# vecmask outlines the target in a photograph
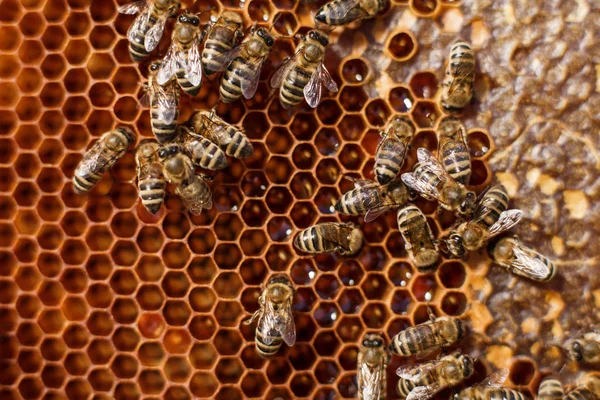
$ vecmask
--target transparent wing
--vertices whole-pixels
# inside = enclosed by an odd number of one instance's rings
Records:
[[[136,18],[128,30],[127,34],[129,42],[133,42],[138,31],[143,29],[147,23],[150,17],[151,11],[151,7],[146,7]]]
[[[479,384],[476,386],[493,387],[501,387],[508,377],[510,371],[507,367],[493,372],[493,373],[488,376]]]
[[[270,86],[273,88],[279,88],[282,84],[285,77],[288,73],[296,64],[298,58],[302,53],[302,47],[300,47],[293,56],[283,63],[271,78],[270,81]]]
[[[396,372],[400,378],[412,381],[416,381],[423,375],[438,368],[443,368],[449,362],[446,360],[438,360],[414,366],[407,366],[399,367]]]
[[[375,182],[367,179],[361,179],[348,175],[344,175],[343,178],[353,183],[355,188],[355,189],[371,187],[372,186],[377,186],[379,185]]]
[[[492,237],[512,228],[514,226],[521,220],[524,214],[522,210],[511,209],[502,212],[497,220],[494,224],[490,226],[487,233],[488,237]]]
[[[375,368],[370,368],[366,362],[361,365],[361,369],[362,379],[364,384],[362,388],[362,398],[365,400],[378,400],[380,397],[381,381],[384,374],[383,367],[381,364],[376,366]]]
[[[450,60],[451,63],[458,63],[458,66],[452,77],[452,81],[448,84],[449,90],[449,94],[452,94],[458,85],[459,82],[464,81],[464,77],[472,73],[471,69],[473,65],[471,63],[467,63],[463,62],[464,56],[462,56],[456,61]],[[449,63],[449,69],[450,65]]]
[[[266,59],[267,58],[263,57],[258,59],[251,64],[251,73],[245,77],[247,79],[241,81],[241,87],[243,96],[247,99],[251,99],[255,94],[257,90],[260,79],[260,75],[262,68],[263,64]]]
[[[197,132],[202,135],[203,135],[216,144],[221,145],[225,145],[231,142],[232,139],[227,132],[227,126],[223,123],[214,120],[205,115],[202,115],[203,120],[204,118],[203,124],[207,129],[203,132]]]
[[[145,38],[144,44],[146,51],[151,52],[155,49],[159,42],[162,36],[170,13],[166,10],[158,19],[154,25],[148,31]]]
[[[176,71],[177,63],[177,47],[176,43],[172,43],[167,53],[164,58],[160,68],[156,75],[156,79],[159,84],[163,85],[169,81],[174,75]]]
[[[549,272],[548,266],[539,258],[533,254],[524,250],[519,243],[513,247],[513,251],[515,258],[511,266],[534,279],[542,280],[548,276]]]
[[[222,63],[218,71],[221,71],[227,68],[231,62],[239,56],[242,50],[245,46],[245,44],[243,43],[239,45],[234,47],[226,52],[221,56],[220,55],[220,60],[222,60]]]
[[[278,314],[275,321],[275,328],[281,335],[283,339],[288,346],[294,346],[296,339],[296,332],[291,303],[292,302],[288,302]]]
[[[406,400],[425,400],[430,398],[442,389],[439,382],[435,382],[427,386],[418,386],[412,389],[412,390],[407,397]]]
[[[450,176],[437,159],[430,151],[425,148],[419,148],[417,151],[418,160],[421,165],[444,179],[454,181],[452,177]]]
[[[157,84],[155,84],[156,88],[155,89],[156,106],[159,114],[159,118],[166,124],[171,124],[173,121],[177,112],[177,108],[178,104],[177,100],[176,93],[174,93],[174,85],[170,85],[166,89]]]
[[[186,208],[191,214],[196,215],[201,214],[202,210],[212,208],[212,201],[209,195],[208,201],[205,201],[199,195],[199,190],[194,186],[199,185],[206,185],[206,183],[202,181],[195,174],[190,180],[191,182],[186,185],[178,185],[176,189],[176,194],[181,198],[182,202]],[[194,181],[192,183],[192,179],[196,180],[200,180],[200,182]]]
[[[145,7],[146,7],[146,1],[144,0],[140,0],[142,1],[137,1],[133,3],[123,5],[118,8],[118,12],[122,14],[129,14],[127,15],[135,14],[139,12]]]
[[[200,86],[202,79],[202,74],[201,57],[199,49],[200,43],[200,34],[197,34],[194,39],[192,46],[187,55],[187,62],[185,72],[186,77],[190,82],[194,86]]]
[[[318,66],[313,73],[309,81],[303,90],[305,99],[311,108],[316,108],[320,101],[322,94],[322,78]]]
[[[366,18],[370,16],[361,6],[361,0],[347,0],[339,4],[344,8],[344,13],[335,19],[351,20],[352,21],[361,18]]]
[[[115,161],[107,154],[104,151],[103,139],[101,138],[85,153],[83,158],[75,170],[75,175],[83,177],[88,176],[103,169],[106,165]]]
[[[140,99],[139,101],[139,105],[143,107],[149,107],[151,103],[151,96],[152,98],[151,90],[153,90],[150,85],[146,85],[142,86],[144,87],[144,93]]]
[[[264,312],[262,317],[259,321],[259,330],[260,330],[263,342],[267,345],[271,345],[277,335],[276,325],[277,317],[275,310],[273,308],[271,303],[267,301],[266,303]]]
[[[401,174],[402,181],[410,188],[424,195],[429,197],[438,199],[440,196],[440,194],[436,187],[421,179],[417,179],[413,172]]]

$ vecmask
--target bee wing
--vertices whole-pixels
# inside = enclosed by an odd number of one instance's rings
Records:
[[[441,390],[441,386],[438,382],[434,382],[427,386],[420,386],[414,387],[408,395],[406,400],[426,400],[430,398],[434,395]]]
[[[232,48],[224,53],[220,56],[220,60],[222,60],[222,63],[218,71],[221,71],[227,68],[232,61],[238,57],[246,45],[245,43],[241,43],[241,44]]]
[[[144,46],[147,52],[152,52],[156,47],[160,41],[163,34],[166,23],[169,17],[170,13],[169,11],[165,11],[158,19],[156,23],[149,29],[145,37]]]
[[[299,56],[302,54],[302,47],[300,47],[293,56],[284,62],[270,79],[270,86],[273,88],[278,88],[282,85],[283,81],[289,70],[293,68],[295,65]]]
[[[205,120],[203,125],[209,127],[203,134],[210,140],[214,143],[220,145],[225,145],[231,142],[232,139],[227,132],[227,126],[221,122],[217,122],[211,119],[206,116],[202,116]]]
[[[512,228],[514,226],[522,219],[523,215],[523,211],[515,209],[506,210],[501,213],[497,221],[492,225],[488,229],[487,233],[488,237],[492,237]]]
[[[139,12],[145,7],[146,7],[146,1],[144,0],[140,0],[142,1],[137,1],[133,3],[123,5],[118,8],[118,12],[122,14],[126,14],[128,15],[135,14]]]
[[[246,75],[246,80],[241,80],[241,87],[244,98],[248,99],[252,98],[255,94],[257,90],[260,79],[260,75],[264,61],[265,61],[266,57],[261,57],[251,64],[251,72],[247,77]]]
[[[382,362],[374,368],[369,368],[368,363],[363,363],[360,370],[363,380],[364,384],[362,388],[362,399],[371,399],[375,400],[380,398],[380,392],[382,377],[384,374],[384,368]]]
[[[156,78],[159,85],[163,85],[169,81],[172,78],[176,71],[177,65],[177,60],[178,54],[177,47],[176,43],[173,42],[164,58],[162,63],[157,73]]]
[[[196,215],[200,215],[203,209],[207,209],[207,210],[212,208],[212,201],[209,197],[209,201],[205,202],[199,199],[197,195],[197,191],[193,190],[193,186],[191,182],[186,185],[178,185],[176,189],[176,194],[181,198],[182,202],[186,208],[191,214]],[[192,179],[191,177],[190,180],[195,179],[201,179],[194,175]],[[202,180],[202,184],[207,185],[203,182]]]
[[[413,172],[403,173],[401,176],[402,181],[410,188],[426,196],[431,197],[437,199],[440,197],[440,194],[436,187],[433,186],[424,180],[416,178]]]
[[[322,231],[322,235],[323,239],[324,239],[341,246],[343,242],[343,237],[347,228],[340,224],[332,223],[325,223]]]
[[[144,93],[140,99],[139,101],[139,105],[143,107],[149,107],[151,102],[150,100],[152,96],[150,92],[152,90],[153,90],[150,85],[145,84],[144,87]]]
[[[276,329],[281,335],[283,339],[288,346],[294,346],[296,339],[296,332],[291,303],[289,301],[276,318]]]
[[[420,367],[410,366],[402,366],[397,369],[396,373],[400,378],[405,379],[411,381],[416,381],[421,376],[421,372]]]
[[[452,94],[456,88],[456,82],[464,79],[463,77],[471,74],[470,68],[473,66],[469,63],[463,62],[464,58],[464,54],[457,60],[459,61],[454,61],[450,60],[450,63],[454,64],[457,63],[458,65],[456,70],[453,75],[452,80],[448,86],[449,88],[449,94]]]
[[[521,246],[520,242],[517,242],[513,248],[515,259],[512,263],[512,267],[535,279],[541,280],[547,277],[549,273],[548,267],[542,260],[535,256],[530,252],[524,250]]]
[[[584,339],[595,341],[599,343],[600,343],[600,332],[594,331],[596,332],[592,332],[588,333],[584,336],[586,338]]]
[[[114,162],[116,158],[114,159],[105,154],[103,155],[104,151],[103,150],[104,147],[102,143],[103,139],[101,138],[85,153],[83,158],[77,166],[75,171],[75,175],[80,176],[87,176],[102,169],[108,164]]]
[[[156,87],[156,104],[158,111],[160,120],[167,124],[171,124],[175,117],[177,110],[177,98],[175,92],[174,94],[175,86],[174,85],[164,88],[157,84]]]
[[[274,340],[276,335],[277,315],[270,302],[266,302],[265,309],[261,319],[259,321],[259,325],[258,329],[260,330],[263,342],[267,345],[271,345]]]
[[[437,175],[444,178],[444,179],[454,181],[454,179],[450,176],[437,159],[430,151],[425,148],[421,147],[417,151],[418,160],[421,165],[430,170]]]
[[[343,178],[353,183],[355,188],[356,189],[360,188],[364,188],[372,186],[378,186],[376,185],[378,184],[373,181],[365,179],[356,178],[352,176],[348,175],[343,175]]]
[[[348,0],[341,3],[345,9],[344,13],[338,17],[336,15],[336,19],[344,19],[355,20],[361,18],[366,18],[370,16],[361,6],[361,0]]]
[[[305,98],[310,107],[315,108],[317,107],[321,99],[322,91],[322,86],[325,85],[330,91],[335,92],[339,91],[337,85],[330,75],[322,62],[321,62],[313,73],[309,81],[303,90]]]
[[[501,387],[508,377],[510,371],[507,367],[493,372],[493,373],[488,376],[479,384],[476,386],[495,387]]]
[[[197,86],[201,84],[202,76],[202,70],[201,57],[199,49],[201,37],[200,34],[197,34],[187,56],[187,63],[185,69],[185,73],[186,77],[190,82],[193,86]]]
[[[129,42],[133,42],[135,40],[136,34],[139,30],[143,29],[147,23],[150,17],[151,13],[151,8],[146,6],[136,18],[128,30],[127,34]]]

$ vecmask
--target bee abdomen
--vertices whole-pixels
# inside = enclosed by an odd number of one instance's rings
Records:
[[[318,227],[313,226],[301,231],[297,239],[294,243],[299,249],[305,252],[312,253],[316,253],[327,252],[335,250],[335,246],[331,243],[323,239],[319,231],[318,232]]]
[[[185,75],[185,69],[181,68],[176,71],[176,75],[177,81],[182,90],[186,93],[191,96],[196,96],[199,92],[201,88],[201,84],[196,86],[193,85]]]
[[[393,338],[392,343],[391,350],[396,354],[407,356],[413,355],[425,350],[431,349],[438,344],[433,329],[430,325],[423,325],[417,328],[409,328],[399,333]]]
[[[405,153],[400,154],[383,148],[380,152],[377,153],[374,169],[377,180],[380,184],[384,184],[388,183],[397,176],[404,162]]]
[[[208,76],[213,74],[217,72],[221,69],[224,59],[223,54],[231,50],[232,46],[228,44],[215,39],[209,37],[206,42],[205,47],[202,53],[202,64],[204,69],[204,73]]]
[[[78,193],[85,193],[92,189],[102,177],[104,173],[104,170],[92,173],[84,176],[80,176],[75,174],[73,178],[74,190]]]
[[[454,179],[458,182],[464,185],[468,184],[471,176],[471,164],[469,150],[462,142],[457,142],[453,143],[450,143],[442,149],[442,160],[444,168],[451,176]]]
[[[140,197],[145,208],[154,215],[159,210],[162,205],[164,200],[166,183],[164,179],[154,178],[148,178],[140,181],[138,185],[140,193]]]
[[[460,41],[453,44],[451,48],[450,63],[449,62],[450,69],[452,74],[458,76],[458,72],[463,72],[464,76],[468,76],[474,68],[475,58],[470,45],[463,41]]]
[[[553,378],[545,378],[541,383],[538,392],[538,400],[561,400],[564,396],[564,390],[561,383],[557,379]]]
[[[272,338],[272,344],[266,344],[262,333],[260,330],[260,322],[257,326],[255,333],[255,340],[256,338],[255,346],[258,353],[260,357],[265,358],[269,358],[275,355],[281,347],[282,341],[281,335],[276,332]]]
[[[297,66],[289,73],[289,77],[285,78],[280,90],[280,99],[284,107],[289,108],[300,103],[304,97],[304,88],[308,83],[312,75],[312,70],[310,73]]]
[[[239,57],[232,61],[232,62],[224,72],[220,88],[220,92],[221,100],[226,103],[232,102],[242,97],[241,82],[244,78],[240,71],[244,71],[248,68],[240,57]]]
[[[179,111],[176,108],[175,115],[173,121],[169,124],[164,123],[160,118],[157,109],[153,106],[151,110],[151,124],[153,132],[158,142],[162,144],[169,142],[173,140],[176,134],[176,130],[178,115]]]
[[[492,389],[489,389],[488,396],[489,400],[524,400],[527,398],[523,394],[515,390],[508,389],[504,388],[496,388]]]
[[[224,153],[218,146],[207,139],[201,138],[197,148],[192,151],[192,161],[197,165],[203,168],[211,170],[219,170],[227,167],[227,161]]]
[[[591,390],[586,387],[581,386],[576,388],[567,394],[564,398],[564,400],[592,400],[597,399],[595,395]]]
[[[253,147],[251,143],[245,135],[239,130],[235,129],[235,133],[233,133],[231,142],[227,145],[226,150],[226,154],[238,158],[245,158],[251,156],[253,152]]]
[[[398,387],[398,393],[402,398],[406,398],[412,390],[416,385],[416,382],[406,379],[400,378],[398,384],[397,389]]]

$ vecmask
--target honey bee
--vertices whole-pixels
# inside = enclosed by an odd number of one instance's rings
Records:
[[[597,400],[598,397],[596,395],[587,385],[577,385],[574,389],[567,393],[563,398],[565,400]]]
[[[180,0],[141,0],[133,3],[124,5],[119,8],[119,13],[126,14],[134,14],[139,13],[127,32],[129,43],[129,52],[133,61],[139,62],[146,58],[157,46],[163,34],[166,23],[169,17],[175,15],[180,6]]]
[[[383,185],[388,183],[396,178],[404,163],[406,154],[415,131],[414,125],[409,118],[400,116],[393,119],[388,125],[385,130],[381,132],[382,140],[379,144],[376,151],[374,169],[376,180]]]
[[[399,230],[405,242],[405,248],[412,260],[420,271],[424,272],[432,270],[439,259],[439,253],[437,245],[434,239],[434,236],[426,218],[418,207],[411,204],[399,210],[397,217]]]
[[[156,214],[163,204],[165,195],[166,181],[163,175],[162,165],[158,156],[159,144],[155,141],[151,139],[146,139],[141,141],[136,151],[135,156],[137,168],[137,172],[139,193],[143,206],[152,214]]]
[[[258,321],[255,332],[255,344],[257,352],[261,358],[269,358],[276,354],[280,347],[283,340],[289,347],[293,346],[296,340],[296,333],[293,315],[292,306],[295,290],[289,278],[283,274],[279,274],[270,278],[266,286],[259,297],[259,308],[245,324],[250,324],[258,317]]]
[[[225,103],[233,102],[242,96],[247,99],[252,98],[257,90],[262,66],[268,55],[275,41],[273,35],[267,30],[261,27],[257,29],[253,29],[250,36],[241,45],[236,47],[230,51],[224,64],[227,65],[223,74],[220,87],[220,99]]]
[[[386,393],[386,369],[391,357],[385,347],[383,337],[379,334],[366,334],[363,339],[357,358],[357,370],[358,398],[365,400],[374,400],[385,399]]]
[[[430,315],[430,321],[408,328],[400,332],[391,339],[390,350],[393,354],[397,354],[403,356],[408,356],[428,353],[441,347],[451,345],[461,340],[464,336],[466,332],[466,328],[464,324],[461,320],[445,316],[437,317]]]
[[[431,200],[437,200],[443,208],[453,211],[457,211],[460,215],[469,216],[473,213],[476,205],[476,195],[454,180],[446,171],[435,157],[425,148],[419,148],[417,151],[418,162],[415,166],[413,172],[401,174],[401,178],[408,187],[418,192],[425,198]]]
[[[192,161],[196,165],[202,168],[210,170],[218,170],[226,168],[228,164],[225,153],[215,144],[209,140],[197,134],[189,127],[183,126],[179,126],[178,142],[180,143],[183,151]]]
[[[549,259],[533,250],[523,245],[518,238],[514,237],[510,238],[503,238],[494,245],[491,252],[491,256],[496,263],[505,268],[510,272],[537,281],[550,281],[555,275],[556,271],[556,267]]]
[[[164,85],[175,76],[179,85],[185,92],[191,96],[196,96],[200,90],[202,78],[202,70],[199,47],[203,39],[203,34],[200,28],[200,20],[198,16],[186,13],[179,15],[173,31],[171,44],[167,53],[157,74],[157,80],[160,85]]]
[[[300,232],[296,237],[294,241],[294,245],[299,251],[310,253],[325,253],[337,251],[342,255],[355,255],[361,249],[364,239],[363,235],[359,228],[350,223],[339,223],[331,222],[329,223],[323,223],[312,226]]]
[[[569,358],[574,361],[582,363],[600,363],[600,332],[595,331],[584,334],[582,338],[571,340],[565,343],[565,349],[567,350]]]
[[[195,176],[193,163],[189,157],[184,154],[182,149],[178,144],[172,143],[160,149],[158,154],[163,164],[163,174],[168,182],[176,185],[176,193],[181,199],[184,205],[189,212],[194,215],[199,215],[203,209],[212,209],[212,195],[209,187],[204,180],[204,176]]]
[[[398,385],[398,391],[401,397],[410,400],[425,400],[430,398],[443,389],[451,387],[459,384],[465,379],[471,376],[474,370],[474,363],[471,357],[458,353],[445,356],[439,359],[414,366],[407,366],[401,367],[397,370],[397,374],[400,378]]]
[[[346,177],[354,182],[355,188],[347,192],[339,199],[335,205],[335,209],[339,212],[346,215],[365,215],[364,222],[371,222],[388,210],[405,205],[410,200],[414,199],[413,195],[401,180],[395,180],[385,185],[380,185],[373,181],[367,180],[359,180]]]
[[[453,112],[459,112],[470,102],[473,96],[473,84],[475,68],[475,58],[474,53],[469,44],[464,41],[460,40],[451,45],[450,56],[444,79],[442,85],[443,88],[441,102],[443,108],[448,111]]]
[[[162,64],[161,61],[153,61],[149,67],[148,82],[145,86],[145,94],[140,103],[150,106],[151,112],[151,122],[152,130],[158,142],[162,144],[171,141],[175,137],[176,131],[177,121],[179,113],[178,108],[180,95],[176,81],[172,79],[162,86],[157,82],[156,76]]]
[[[462,223],[456,228],[451,231],[447,238],[441,240],[450,255],[454,257],[463,257],[467,250],[472,251],[476,250],[483,246],[488,239],[508,230],[517,224],[523,218],[523,211],[514,209],[507,210],[509,198],[506,189],[503,185],[496,185],[487,191],[481,199],[474,214],[473,219]]]
[[[503,387],[502,385],[508,376],[509,370],[506,368],[494,372],[480,383],[474,386],[465,389],[454,396],[455,400],[527,400],[527,396],[518,391]]]
[[[322,6],[314,17],[317,22],[329,25],[342,25],[350,23],[356,20],[372,18],[385,8],[388,3],[384,0],[334,0]]]
[[[471,167],[470,152],[467,144],[465,127],[456,117],[446,117],[441,120],[437,130],[438,142],[437,156],[440,162],[451,177],[460,184],[466,185],[469,183],[471,175]]]
[[[211,111],[200,111],[192,114],[188,122],[188,126],[192,127],[196,133],[210,140],[224,149],[227,155],[238,158],[245,158],[251,156],[253,152],[253,148],[252,144],[244,133],[238,128],[227,123],[217,115],[214,109]]]
[[[279,96],[282,107],[288,109],[300,103],[304,97],[311,108],[316,108],[320,101],[322,92],[322,85],[326,86],[331,92],[338,92],[338,87],[323,64],[326,48],[329,42],[328,33],[321,30],[316,29],[309,31],[307,36],[303,37],[303,41],[293,56],[285,61],[272,77],[270,81],[271,87],[275,89],[280,88]]]
[[[204,49],[201,56],[202,66],[205,74],[209,76],[225,68],[228,58],[227,53],[236,46],[243,36],[243,21],[241,15],[232,11],[224,11],[215,23],[210,27]]]
[[[86,152],[76,168],[73,179],[74,189],[76,193],[85,193],[92,189],[107,171],[124,155],[128,148],[135,142],[136,138],[135,134],[127,128],[123,127],[119,127],[114,130],[103,134],[93,146]]]
[[[542,381],[539,387],[538,394],[538,400],[562,400],[564,396],[564,391],[563,387],[561,383],[558,379],[551,377],[545,377]]]

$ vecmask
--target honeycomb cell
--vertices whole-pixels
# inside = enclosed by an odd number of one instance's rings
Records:
[[[19,296],[16,302],[15,306],[18,313],[22,318],[34,318],[40,310],[42,305],[38,297],[34,295],[23,294]],[[11,289],[11,302],[17,292],[13,289]],[[1,284],[5,286],[5,283]]]
[[[339,192],[335,188],[329,187],[324,187],[319,189],[316,195],[314,200],[317,207],[322,214],[333,214],[335,211],[335,204],[340,197]]]
[[[444,263],[439,267],[438,271],[438,275],[441,282],[444,287],[449,288],[460,288],[464,283],[466,279],[466,273],[464,265],[460,262],[453,261],[449,261]]]
[[[339,380],[337,384],[338,390],[343,398],[352,398],[357,397],[357,388],[355,379],[355,375],[344,374]]]
[[[365,112],[367,120],[370,125],[378,127],[383,127],[388,120],[391,114],[390,108],[383,99],[376,99],[369,102],[366,108]]]
[[[88,277],[85,272],[80,268],[68,268],[64,269],[60,279],[61,284],[67,292],[75,294],[84,292],[89,285]],[[106,261],[103,257],[99,256],[95,257],[91,257],[87,264],[89,265],[95,262],[101,263]],[[88,275],[93,279],[98,271],[91,268],[88,271]],[[53,268],[56,268],[57,274],[60,272],[63,267],[62,265],[53,263]]]
[[[5,25],[0,28],[0,37],[2,38],[0,41],[0,50],[7,52],[16,50],[23,39],[23,36],[20,30],[15,26]]]
[[[370,70],[367,61],[363,59],[359,58],[353,58],[355,59],[350,59],[344,62],[341,68],[341,74],[345,82],[351,84],[360,84],[364,82],[369,80],[370,76]]]
[[[316,354],[312,347],[307,344],[303,343],[299,343],[291,348],[288,354],[288,358],[293,368],[297,371],[306,370],[311,369],[317,358]]]
[[[274,29],[278,34],[286,36],[291,36],[295,33],[298,28],[298,23],[296,17],[290,12],[283,11],[285,12],[280,12],[275,15],[274,20],[276,21]]]
[[[216,208],[219,212],[236,211],[240,209],[243,199],[242,195],[236,187],[231,187],[219,186],[213,190],[213,202],[216,206]]]
[[[280,384],[286,383],[292,373],[292,369],[290,364],[288,360],[284,358],[274,358],[270,360],[266,370],[267,377],[270,382],[275,385]]]
[[[163,293],[158,286],[154,285],[142,285],[139,289],[136,296],[137,301],[143,310],[155,311],[161,308],[164,303],[165,299]]]
[[[64,128],[65,120],[62,114],[57,110],[50,110],[43,113],[39,122],[41,129],[43,133],[49,136],[54,136],[60,134]]]
[[[417,101],[412,112],[412,117],[417,126],[423,128],[430,128],[435,126],[440,116],[440,112],[434,102],[426,101]]]
[[[16,241],[14,248],[14,251],[16,256],[19,261],[26,263],[30,263],[34,261],[37,257],[39,252],[39,248],[36,241],[29,239],[25,238],[21,238]]]
[[[482,185],[488,180],[488,176],[490,176],[490,173],[486,164],[481,160],[472,160],[471,169],[472,167],[472,173],[471,178],[469,184],[473,186],[477,186]]]
[[[188,379],[191,374],[191,366],[187,358],[178,356],[174,356],[169,358],[165,364],[164,369],[165,374],[168,379],[173,382],[184,382]]]
[[[74,352],[67,354],[67,355],[64,361],[65,368],[69,374],[77,376],[85,375],[91,366],[91,362],[85,353],[79,352]]]
[[[160,370],[144,370],[140,373],[139,380],[140,388],[143,394],[157,394],[161,393],[165,385],[165,379]]]
[[[412,312],[413,324],[416,325],[423,323],[430,320],[430,315],[432,314],[437,316],[440,315],[435,306],[431,306],[428,304],[420,305]]]
[[[20,393],[23,398],[31,399],[35,399],[40,397],[44,389],[43,384],[39,378],[35,377],[27,377],[21,380],[18,387]]]
[[[88,377],[90,384],[94,390],[101,392],[107,392],[111,390],[114,385],[115,380],[115,376],[110,370],[103,368],[99,368],[91,371]]]
[[[537,370],[535,363],[531,359],[523,357],[519,357],[518,359],[514,360],[510,368],[510,373],[509,377],[512,382],[516,385],[520,385],[524,386],[529,384],[535,374],[536,368]]]
[[[18,86],[22,93],[34,94],[36,92],[41,88],[43,78],[39,70],[31,68],[22,68],[16,80]],[[9,61],[8,59],[2,60],[5,62],[4,69],[0,71],[0,75],[4,75],[4,71],[13,70],[17,67],[18,61],[15,57]],[[2,76],[7,78],[10,76]],[[57,84],[59,88],[60,91],[60,85]],[[43,105],[47,105],[44,101]],[[16,64],[11,64],[14,62]]]
[[[85,347],[89,341],[89,331],[83,325],[75,324],[70,324],[65,330],[63,334],[63,338],[67,346],[71,349],[81,349]]]
[[[360,114],[349,114],[344,116],[338,125],[338,129],[344,139],[349,141],[358,140],[362,137],[365,130],[366,126],[364,119]]]
[[[215,369],[215,373],[218,380],[223,384],[233,383],[237,383],[244,371],[243,366],[240,360],[236,358],[223,357],[219,361]]]
[[[343,291],[338,300],[338,302],[342,310],[346,314],[351,314],[358,313],[363,305],[365,301],[364,297],[360,291],[356,289],[347,289]]]
[[[123,382],[118,384],[117,384],[114,390],[114,396],[116,400],[121,400],[138,399],[141,395],[139,389],[135,383],[127,382]]]
[[[417,51],[417,42],[411,33],[401,31],[395,34],[389,38],[386,45],[387,49],[392,57],[399,61],[405,61],[411,59]]]
[[[93,340],[89,345],[87,349],[87,353],[90,360],[93,364],[98,365],[107,364],[110,360],[114,354],[115,350],[113,344],[110,340],[106,339],[99,338]],[[117,341],[119,344],[122,340]],[[131,341],[128,338],[127,341]],[[128,349],[131,346],[127,346]]]
[[[489,133],[482,131],[478,130],[470,131],[467,137],[468,145],[472,157],[478,157],[476,158],[484,157],[492,152],[492,148],[493,144],[490,142]]]
[[[26,373],[33,373],[37,372],[42,368],[43,360],[41,355],[38,349],[22,349],[19,353],[17,358],[17,362],[22,371]]]
[[[117,298],[114,302],[111,308],[112,313],[116,322],[123,324],[129,324],[135,322],[139,312],[138,306],[133,299],[127,298]]]
[[[262,283],[265,279],[268,271],[266,266],[264,262],[260,259],[246,259],[240,267],[240,275],[245,284],[250,285],[258,285]]]
[[[114,373],[118,378],[127,379],[133,378],[137,374],[139,367],[138,361],[133,357],[129,355],[123,354],[118,354],[113,360],[111,364],[111,368]]]
[[[19,23],[20,32],[27,37],[34,37],[39,36],[45,27],[45,22],[42,18],[39,13],[35,12],[27,12],[21,19]]]
[[[297,113],[291,123],[290,129],[295,138],[300,141],[307,141],[312,140],[317,129],[319,125],[314,115],[305,113]]]
[[[396,290],[393,294],[392,298],[391,307],[392,312],[403,315],[407,315],[410,307],[413,303],[413,299],[409,291],[405,290]]]
[[[36,40],[24,40],[22,44],[19,49],[19,57],[22,62],[28,64],[38,64],[45,53],[41,43]]]
[[[258,372],[249,372],[243,379],[241,383],[241,388],[244,394],[249,397],[256,397],[260,398],[263,394],[267,386],[267,382],[262,373]]]
[[[289,153],[289,150],[293,148],[294,140],[290,132],[287,128],[281,127],[275,127],[271,129],[266,138],[266,144],[271,153],[276,154],[280,154],[284,155]]]
[[[318,186],[318,184],[313,174],[309,173],[297,173],[293,178],[290,185],[291,190],[295,198],[301,200],[310,199],[314,194]]]
[[[332,327],[336,322],[340,315],[340,311],[335,303],[321,302],[315,310],[313,314],[315,321],[322,327]]]
[[[116,294],[125,295],[129,295],[133,293],[137,287],[137,280],[132,270],[118,270],[111,276],[110,283],[111,287]]]
[[[41,378],[45,386],[49,388],[61,388],[65,382],[67,373],[62,365],[56,364],[49,364],[44,367],[41,373]]]
[[[41,37],[41,41],[45,49],[49,51],[56,51],[61,50],[64,46],[67,40],[67,35],[64,29],[61,25],[51,25],[46,28],[43,33]]]
[[[371,303],[364,307],[361,313],[361,316],[367,327],[371,329],[379,329],[383,328],[389,317],[388,310],[386,305],[377,303]]]
[[[467,298],[463,293],[459,292],[450,292],[446,293],[442,299],[441,307],[443,312],[449,315],[456,316],[462,315],[466,311],[467,307]]]
[[[203,398],[208,398],[214,395],[218,388],[219,384],[212,373],[204,372],[196,372],[192,377],[190,381],[189,388],[193,395]]]
[[[290,383],[290,388],[294,395],[301,397],[306,397],[310,395],[314,391],[316,384],[314,377],[310,374],[306,373],[300,373],[295,375],[294,375]]]
[[[246,196],[251,197],[262,197],[269,186],[269,183],[264,173],[260,171],[249,171],[243,177],[241,186],[243,191]],[[253,201],[249,204],[262,204],[262,202]]]
[[[430,275],[423,275],[417,277],[413,282],[411,290],[415,297],[419,301],[428,301],[434,298],[437,288],[437,284],[434,277]]]
[[[31,210],[23,210],[18,212],[14,221],[17,231],[21,234],[34,234],[38,231],[40,224],[39,218],[36,213]]]
[[[276,156],[270,158],[265,167],[267,177],[271,183],[278,184],[286,184],[290,179],[292,175],[293,168],[290,162],[287,158]]]
[[[164,340],[165,349],[169,352],[173,354],[187,354],[190,348],[192,341],[191,335],[184,329],[169,329],[165,335]]]

